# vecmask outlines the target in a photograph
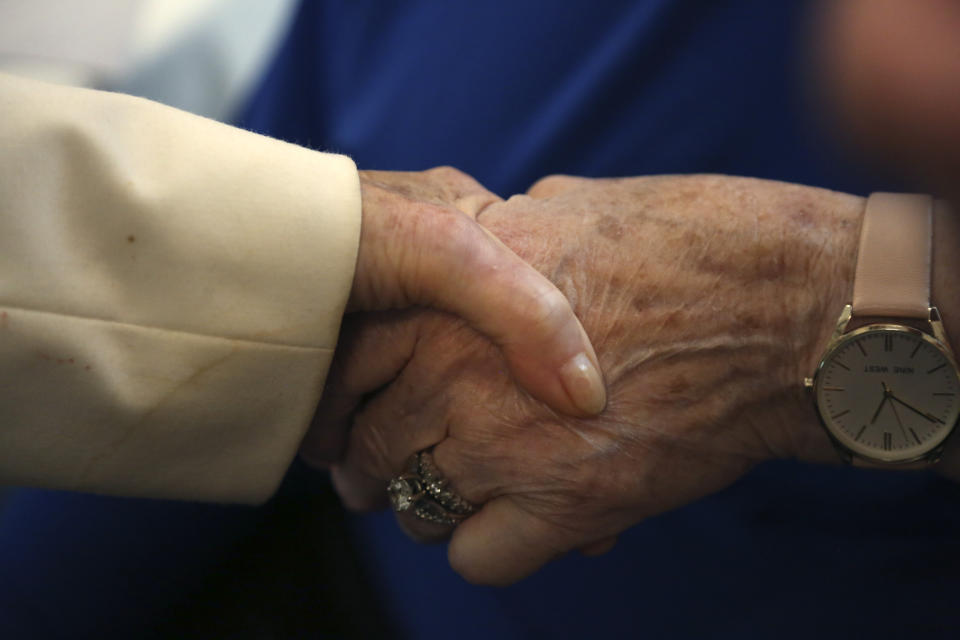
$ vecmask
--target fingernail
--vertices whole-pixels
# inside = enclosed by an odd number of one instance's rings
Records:
[[[561,370],[560,374],[562,383],[567,393],[577,408],[586,413],[592,415],[599,414],[606,407],[606,392],[601,375],[596,367],[586,354],[581,352],[566,363]]]

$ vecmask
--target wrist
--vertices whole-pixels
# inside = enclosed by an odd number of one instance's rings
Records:
[[[777,387],[774,402],[778,409],[774,418],[779,427],[768,440],[771,458],[793,458],[808,462],[825,463],[838,462],[839,458],[821,424],[809,395],[801,382],[815,370],[843,308],[851,300],[860,228],[866,202],[865,198],[827,190],[796,185],[783,185],[779,220],[773,232],[779,235],[784,263],[792,267],[787,271],[795,280],[788,279],[781,284],[779,300],[785,352],[774,374]]]
[[[851,302],[852,288],[852,275],[855,268],[859,241],[859,229],[863,203],[861,199],[855,234],[842,234],[832,246],[841,252],[832,256],[825,252],[819,269],[812,270],[820,280],[833,271],[835,286],[824,290],[823,305],[818,335],[811,341],[812,333],[798,351],[803,370],[797,380],[812,375],[835,328],[842,307]],[[943,207],[935,209],[931,279],[930,305],[938,307],[948,336],[956,345],[956,337],[960,331],[960,288],[952,276],[960,267],[956,249],[960,243],[960,229],[954,216]],[[821,425],[808,393],[801,393],[808,414],[791,434],[791,449],[794,456],[805,461],[818,462],[837,462],[839,458]],[[960,465],[941,464],[941,468]],[[816,327],[818,323],[811,323],[811,327]],[[857,324],[851,324],[850,328],[856,328]]]

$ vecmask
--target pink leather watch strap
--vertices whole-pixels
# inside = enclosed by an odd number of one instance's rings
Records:
[[[861,230],[858,259],[855,273],[852,306],[853,316],[886,316],[927,319],[929,314],[932,230],[932,196],[912,194],[875,193],[868,198]]]

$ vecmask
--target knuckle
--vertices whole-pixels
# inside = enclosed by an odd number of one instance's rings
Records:
[[[527,206],[527,204],[533,200],[532,196],[528,194],[513,194],[505,201],[509,208],[514,209],[521,209]]]
[[[456,168],[448,165],[438,167],[434,167],[423,172],[427,176],[432,179],[445,184],[458,186],[468,182],[473,182],[473,178]]]
[[[429,169],[424,172],[425,174],[437,179],[449,181],[459,181],[465,179],[469,179],[468,175],[455,167],[448,165],[444,165]]]
[[[558,174],[554,174],[542,178],[535,182],[528,190],[528,194],[532,196],[545,197],[559,193],[574,187],[579,181],[577,178],[566,175]]]

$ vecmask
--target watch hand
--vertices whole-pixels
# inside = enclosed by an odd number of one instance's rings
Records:
[[[894,414],[899,427],[902,433],[905,442],[908,442],[908,440],[906,432],[898,413],[896,409],[896,405],[891,402],[891,408]]]
[[[884,390],[884,395],[872,418],[870,422],[871,424],[875,423],[875,422],[888,398],[890,394],[889,390],[885,382],[881,382]]]
[[[938,422],[942,424],[946,424],[941,420],[933,415],[920,410],[916,408],[905,402],[896,396],[891,394],[890,396],[892,400],[895,400],[908,409],[914,412],[928,420],[932,422]]]

